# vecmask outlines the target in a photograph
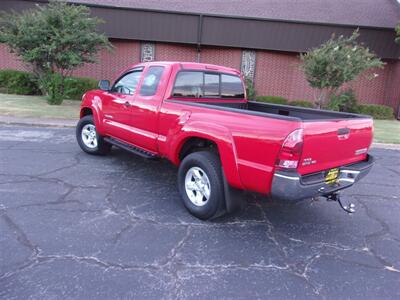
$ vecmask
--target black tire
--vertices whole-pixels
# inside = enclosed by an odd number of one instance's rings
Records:
[[[223,182],[221,164],[218,156],[210,151],[198,151],[190,154],[184,158],[179,167],[178,174],[178,188],[184,205],[189,212],[196,217],[203,220],[219,217],[225,213],[225,204]],[[187,172],[193,167],[197,167],[204,171],[208,178],[210,185],[210,195],[206,203],[202,206],[195,205],[189,198],[188,194],[185,187],[185,180]]]
[[[86,125],[90,125],[88,124],[95,126],[94,120],[92,115],[87,115],[80,119],[76,127],[76,138],[79,145],[81,149],[85,152],[89,154],[98,155],[104,155],[109,153],[111,149],[112,145],[104,141],[103,137],[102,137],[96,132],[97,146],[95,147],[88,147],[84,142],[82,138],[82,131],[85,126]]]

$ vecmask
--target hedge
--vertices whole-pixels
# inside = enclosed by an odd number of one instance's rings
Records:
[[[83,94],[90,90],[97,89],[98,87],[98,81],[94,79],[90,78],[76,77],[69,77],[65,79],[64,84],[64,95],[66,99],[79,100],[83,99],[82,98]]]
[[[14,70],[0,70],[0,92],[24,95],[39,95],[40,91],[37,81],[32,73]],[[85,92],[97,88],[97,80],[91,78],[75,77],[69,77],[65,79],[64,86],[64,97],[67,99],[80,100]],[[366,104],[357,105],[355,113],[358,113],[372,116],[375,119],[394,119],[394,112],[393,108],[384,105]],[[256,97],[257,101],[270,103],[306,107],[311,108],[315,107],[312,102],[304,100],[297,100],[289,102],[286,98],[278,96],[260,96]],[[347,105],[343,105],[344,111],[350,110]]]
[[[295,100],[288,103],[288,104],[292,106],[296,106],[308,108],[313,108],[315,107],[313,103],[309,101],[305,100]]]
[[[40,94],[40,90],[39,90],[37,82],[33,74],[26,72],[14,70],[0,70],[0,88],[1,92],[13,94],[26,95],[36,95]]]
[[[38,81],[32,73],[14,70],[0,70],[0,92],[12,94],[29,95],[39,95],[41,94]],[[64,98],[68,99],[77,100],[81,100],[83,94],[89,90],[97,89],[98,81],[92,78],[74,77],[67,77],[64,82]]]
[[[372,116],[375,119],[393,119],[394,117],[394,112],[393,108],[384,105],[366,104],[362,104],[357,106],[357,113],[368,115]]]
[[[287,105],[289,101],[286,98],[278,96],[259,96],[255,98],[257,99],[256,100],[260,102],[265,102],[269,103],[280,104]]]
[[[335,111],[346,112],[350,112],[352,113],[357,112],[357,106],[358,108],[357,99],[355,93],[353,90],[349,89],[349,90],[344,91],[337,95],[336,94],[332,95],[328,104],[327,108]]]

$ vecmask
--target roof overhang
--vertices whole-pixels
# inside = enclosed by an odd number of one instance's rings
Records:
[[[386,59],[397,59],[400,55],[400,47],[394,42],[395,36],[394,29],[308,22],[287,21],[255,18],[207,14],[188,13],[132,8],[126,8],[97,5],[89,5],[92,15],[102,19],[106,22],[98,28],[111,38],[180,43],[196,45],[231,47],[292,52],[305,52],[312,48],[317,46],[329,39],[333,34],[340,35],[350,35],[356,28],[360,29],[360,41],[368,47],[379,56]],[[19,11],[33,7],[38,3],[45,3],[47,0],[2,0],[0,4],[0,9]]]

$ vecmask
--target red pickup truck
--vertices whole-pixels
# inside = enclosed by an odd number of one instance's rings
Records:
[[[179,167],[178,174],[178,187],[185,206],[195,217],[209,219],[231,211],[241,204],[238,195],[243,190],[260,193],[275,198],[293,201],[320,196],[324,196],[332,200],[338,200],[337,192],[352,185],[368,173],[374,160],[368,153],[373,133],[373,121],[369,116],[255,102],[246,100],[245,86],[239,71],[230,68],[208,64],[171,62],[153,62],[134,65],[122,73],[112,85],[106,79],[99,82],[99,90],[89,91],[84,95],[80,112],[80,119],[76,129],[77,140],[82,150],[90,154],[107,154],[113,145],[147,158],[166,158]]]

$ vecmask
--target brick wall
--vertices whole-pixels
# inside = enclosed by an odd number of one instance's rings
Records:
[[[314,91],[308,84],[303,73],[299,68],[300,60],[298,55],[287,53],[282,53],[266,51],[258,51],[256,64],[255,87],[258,95],[272,95],[285,97],[291,100],[296,100],[300,99],[309,100],[314,100]],[[383,69],[376,69],[368,71],[366,74],[359,76],[356,80],[345,85],[344,88],[353,88],[358,98],[361,103],[380,104],[387,105],[393,107],[396,111],[400,102],[400,62],[391,60],[393,61],[385,61],[386,65]],[[368,80],[374,73],[379,75],[375,78]]]
[[[123,70],[130,65],[140,62],[140,42],[133,41],[119,40],[111,40],[114,47],[110,53],[107,49],[100,52],[98,57],[99,63],[95,64],[87,64],[73,72],[73,76],[90,77],[97,79],[106,79],[113,80]],[[14,54],[9,53],[8,48],[4,45],[0,43],[0,69],[12,69],[29,71],[30,70],[29,66],[26,66],[16,58]]]
[[[202,48],[200,55],[200,62],[221,65],[238,69],[240,70],[241,60],[241,49],[233,48]]]
[[[309,86],[299,66],[300,60],[297,54],[268,51],[256,51],[255,85],[258,95],[272,95],[285,97],[290,100],[307,99],[314,100],[314,91]],[[400,62],[396,60],[386,61],[384,69],[369,71],[369,75],[375,73],[379,76],[371,80],[367,80],[363,75],[356,80],[346,86],[355,90],[360,102],[365,103],[386,104],[397,110],[400,99]],[[233,48],[209,47],[203,47],[199,53],[194,45],[187,45],[160,43],[155,43],[155,59],[162,61],[187,61],[194,62],[198,61],[208,63],[217,64],[240,69],[241,59],[241,49]],[[111,53],[105,50],[99,54],[100,64],[88,64],[73,72],[75,76],[92,77],[98,79],[113,79],[126,67],[140,61],[140,42],[136,41],[119,40],[113,39],[114,48]],[[14,55],[9,53],[6,46],[0,44],[0,69],[6,69],[29,70],[29,68],[19,61]]]
[[[157,43],[155,51],[155,59],[159,61],[172,61],[193,62],[197,62],[197,51],[195,46],[191,46],[172,44],[161,43]]]
[[[112,80],[116,78],[120,73],[122,71],[130,65],[140,62],[140,43],[135,41],[117,40],[111,40],[114,47],[110,52],[106,50],[102,50],[99,56],[99,64],[88,64],[80,68],[73,73],[74,76],[88,77],[92,77],[98,79],[107,79]]]
[[[24,65],[18,58],[17,56],[9,52],[9,48],[5,45],[4,44],[0,44],[0,69],[6,69],[25,70],[29,70],[29,67]]]
[[[255,88],[258,95],[268,95],[281,96],[291,100],[302,99],[313,99],[313,90],[308,85],[301,70],[299,68],[300,61],[296,55],[275,52],[261,51],[257,51],[256,58]]]
[[[397,108],[397,113],[400,113],[399,109],[400,103],[400,61],[396,61],[387,62],[390,63],[390,72],[388,73],[385,91],[386,91],[384,99],[385,99],[387,103],[386,105],[389,105],[395,108],[395,112]]]

